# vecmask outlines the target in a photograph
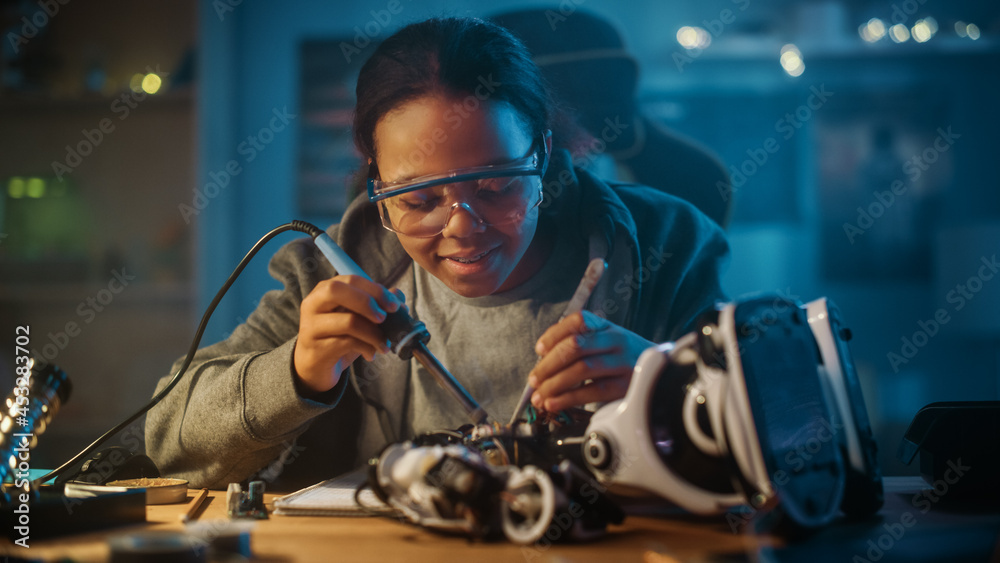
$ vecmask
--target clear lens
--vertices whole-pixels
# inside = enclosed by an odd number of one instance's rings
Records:
[[[447,184],[406,193],[379,201],[379,208],[383,223],[388,229],[410,236],[421,237],[430,237],[442,232],[456,208],[461,206],[474,215],[482,224],[498,226],[523,221],[528,212],[541,202],[540,181],[531,176],[500,176],[453,184]]]

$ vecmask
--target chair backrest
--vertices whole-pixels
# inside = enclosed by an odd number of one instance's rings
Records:
[[[575,154],[581,153],[579,145],[591,142],[604,154],[614,159],[619,173],[614,179],[638,182],[672,194],[688,201],[720,225],[726,227],[731,213],[732,193],[729,174],[721,162],[710,150],[643,115],[637,106],[638,63],[626,49],[622,36],[606,19],[579,9],[564,17],[557,7],[506,12],[492,16],[491,20],[505,27],[525,43],[551,86],[563,113],[569,113],[572,119],[557,120],[554,138],[557,144]],[[589,138],[581,141],[579,135],[581,127]]]

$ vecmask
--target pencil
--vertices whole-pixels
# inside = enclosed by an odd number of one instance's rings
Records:
[[[196,495],[190,503],[188,504],[184,513],[180,515],[181,522],[185,523],[194,519],[195,515],[198,511],[206,498],[209,492],[207,488],[202,488]]]

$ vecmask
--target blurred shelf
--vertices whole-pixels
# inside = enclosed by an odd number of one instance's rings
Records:
[[[961,38],[934,38],[922,44],[913,40],[897,44],[886,39],[873,43],[844,38],[834,40],[819,38],[782,39],[775,37],[741,36],[735,35],[730,37],[724,36],[704,49],[686,50],[678,44],[671,52],[661,53],[658,61],[673,63],[675,54],[701,60],[762,60],[776,63],[783,45],[792,44],[798,47],[804,59],[884,59],[942,57],[964,57],[972,55],[994,55],[1000,53],[1000,41],[985,37],[975,41]]]
[[[10,112],[97,111],[120,112],[126,110],[137,110],[147,106],[163,108],[176,107],[187,108],[192,106],[195,97],[190,88],[171,92],[141,95],[130,91],[108,96],[95,94],[90,96],[69,98],[56,98],[43,93],[30,93],[0,89],[0,112]]]
[[[689,51],[679,45],[660,53],[643,68],[644,102],[663,93],[743,92],[756,96],[795,91],[823,81],[852,89],[864,88],[911,87],[922,82],[947,83],[958,78],[990,77],[1000,55],[1000,42],[986,37],[977,41],[954,39],[931,40],[925,43],[908,42],[901,44],[882,42],[871,44],[853,40],[823,41],[804,39],[800,41],[785,41],[770,37],[760,38],[735,36],[723,38],[700,51]],[[806,71],[799,77],[788,76],[779,63],[781,47],[793,42],[801,53]]]
[[[8,283],[0,284],[0,304],[34,304],[57,305],[63,303],[78,303],[89,297],[93,298],[98,292],[111,290],[108,282],[94,282],[46,283]],[[115,303],[125,303],[151,305],[167,305],[190,306],[195,302],[193,284],[186,282],[136,282],[131,283],[114,296]]]

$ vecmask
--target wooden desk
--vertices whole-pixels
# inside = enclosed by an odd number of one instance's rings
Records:
[[[928,488],[917,478],[890,478],[886,480],[886,505],[878,516],[866,521],[837,523],[804,540],[789,542],[766,535],[754,535],[744,526],[735,532],[724,518],[629,516],[622,526],[613,526],[605,537],[592,543],[519,546],[506,543],[473,543],[463,538],[447,537],[390,519],[363,517],[353,518],[278,516],[257,523],[251,536],[254,561],[507,561],[541,562],[566,561],[639,561],[651,563],[679,561],[842,561],[849,562],[934,561],[1000,561],[1000,509],[958,512],[920,492]],[[148,524],[45,541],[31,541],[28,551],[1,539],[0,554],[48,560],[70,557],[77,561],[106,561],[110,554],[106,541],[112,535],[147,530],[184,530],[178,518],[185,504],[147,506]],[[197,521],[225,518],[225,491],[212,491]],[[269,509],[276,495],[266,495]]]

